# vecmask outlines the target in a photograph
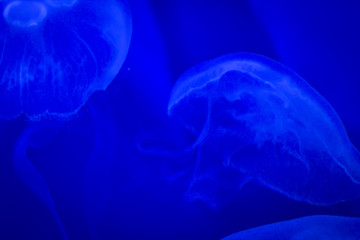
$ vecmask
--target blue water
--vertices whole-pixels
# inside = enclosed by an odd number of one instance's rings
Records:
[[[0,2],[2,14],[0,40],[12,39],[0,56],[1,86],[14,86],[15,79],[30,83],[34,88],[24,88],[21,93],[14,88],[0,88],[0,193],[0,239],[219,239],[250,228],[256,229],[236,235],[256,239],[274,234],[274,230],[283,229],[285,239],[294,236],[307,239],[302,231],[312,220],[303,216],[327,215],[320,224],[316,216],[311,231],[323,237],[332,229],[340,237],[349,235],[347,220],[356,227],[360,217],[359,180],[356,153],[360,146],[360,92],[359,73],[360,37],[358,31],[360,6],[354,0],[337,3],[317,1],[251,0],[246,1],[224,0],[205,1],[183,0],[160,1],[156,0],[100,1],[62,1],[48,0],[40,1],[49,11],[45,18],[41,9],[35,6],[25,11],[15,11],[11,18],[3,12],[11,0]],[[168,113],[174,101],[179,77],[204,72],[209,65],[200,68],[204,62],[236,52],[250,52],[272,59],[299,75],[311,88],[298,87],[275,88],[278,94],[274,97],[261,83],[276,79],[277,73],[272,72],[262,75],[260,83],[250,79],[242,73],[230,71],[222,79],[215,95],[210,88],[202,88],[202,98],[191,99],[173,115]],[[54,82],[52,77],[38,77],[48,59],[62,60],[64,64],[53,68],[55,76],[65,76]],[[226,117],[251,111],[256,112],[244,128]],[[99,43],[101,36],[110,32],[117,48]],[[266,151],[254,154],[254,147],[241,147],[239,152],[237,142],[268,147]],[[127,49],[117,53],[118,62],[110,69],[112,52],[122,46]],[[125,33],[118,30],[122,15],[128,19]],[[69,37],[68,32],[82,34],[86,44]],[[201,80],[193,80],[179,91],[187,92]],[[203,134],[209,115],[212,123],[210,130]],[[101,27],[94,28],[81,24],[84,19],[89,22]],[[289,108],[284,108],[284,95],[291,103]],[[260,57],[255,59],[268,68],[267,62]],[[119,9],[113,6],[120,6],[124,15],[113,14]],[[202,81],[206,83],[212,74],[205,74]],[[230,156],[236,168],[228,168]],[[356,238],[360,232],[353,230],[351,237]],[[191,72],[195,65],[201,66],[196,73]],[[273,133],[281,133],[276,143]],[[82,46],[90,46],[91,51],[86,52]],[[356,217],[352,218],[336,218],[331,216]],[[24,56],[34,60],[25,62]],[[207,99],[212,96],[212,101],[209,106]]]

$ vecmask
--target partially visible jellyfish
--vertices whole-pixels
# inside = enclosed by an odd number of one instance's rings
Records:
[[[231,235],[222,240],[263,240],[267,239],[288,240],[355,240],[360,239],[360,218],[322,215],[310,216],[266,225],[242,231]]]
[[[0,41],[0,117],[7,119],[15,118],[23,113],[30,119],[52,118],[61,119],[67,118],[78,110],[96,90],[104,90],[111,82],[119,71],[125,59],[130,43],[132,24],[127,2],[114,0],[41,0],[37,1],[17,0],[8,0],[0,3],[2,13]]]
[[[7,119],[13,119],[23,114],[30,122],[27,128],[19,138],[14,150],[14,166],[18,174],[23,180],[46,204],[54,216],[65,238],[67,237],[45,179],[28,158],[26,152],[29,147],[40,147],[50,140],[50,136],[44,134],[60,126],[62,122],[53,122],[49,128],[48,123],[31,121],[51,118],[64,120],[75,114],[95,91],[106,89],[119,71],[125,59],[130,44],[132,24],[129,8],[126,1],[108,0],[101,1],[97,0],[45,0],[39,1],[17,0],[11,1],[0,1],[2,16],[0,23],[2,31],[0,35],[0,118]]]
[[[317,205],[328,205],[358,197],[360,192],[360,154],[349,140],[345,129],[337,114],[327,101],[296,73],[281,64],[263,56],[249,53],[234,53],[197,65],[183,74],[174,86],[168,106],[168,114],[180,121],[182,125],[196,136],[196,140],[187,150],[196,152],[196,159],[193,177],[187,194],[190,199],[200,199],[216,207],[216,198],[221,198],[218,189],[225,188],[238,191],[247,181],[254,181],[279,192],[293,199]]]

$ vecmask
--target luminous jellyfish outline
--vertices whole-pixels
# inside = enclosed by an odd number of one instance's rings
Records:
[[[0,2],[2,12],[0,25],[4,30],[0,36],[0,118],[7,120],[16,118],[23,114],[29,122],[23,133],[19,137],[13,149],[13,164],[18,175],[51,211],[64,238],[68,237],[57,210],[46,180],[36,168],[28,157],[26,151],[30,147],[41,147],[55,137],[57,129],[63,124],[62,120],[67,120],[77,113],[95,91],[100,90],[105,90],[118,73],[126,57],[131,38],[132,26],[131,15],[127,1],[106,0],[102,1],[95,0],[85,1],[72,0],[66,1],[47,0],[41,1],[26,1],[17,0]],[[44,131],[51,134],[41,135]],[[97,143],[95,148],[101,148]]]
[[[131,38],[132,28],[131,15],[127,1],[108,0],[104,1],[94,0],[86,1],[70,0],[63,2],[54,0],[32,1],[15,0],[0,2],[2,17],[0,24],[3,31],[0,37],[0,119],[13,119],[23,114],[30,120],[53,119],[67,119],[74,115],[95,91],[106,89],[119,71],[126,57]]]
[[[247,53],[232,53],[194,66],[181,75],[173,88],[168,105],[168,115],[176,119],[198,138],[186,151],[196,151],[195,169],[192,183],[190,184],[189,193],[195,198],[202,198],[201,191],[190,192],[205,181],[214,181],[221,169],[237,169],[240,181],[238,188],[250,180],[254,180],[293,199],[317,205],[327,205],[359,197],[360,169],[360,153],[351,143],[339,116],[327,101],[301,77],[285,66],[271,59],[257,54]],[[280,165],[297,163],[303,170],[304,181],[298,175],[296,181],[284,186],[279,176],[270,176],[271,165],[264,159],[270,156]],[[324,187],[315,192],[316,184],[314,171],[335,178],[328,182],[333,184],[344,184],[348,192],[333,194]],[[315,168],[321,164],[328,169],[324,171]],[[311,191],[306,190],[306,185],[315,190]],[[279,151],[282,152],[283,156],[275,156]],[[256,155],[256,151],[265,153]],[[260,166],[256,169],[256,160]],[[278,170],[278,175],[285,174]],[[246,146],[253,145],[252,149]],[[205,196],[202,200],[207,201]]]
[[[351,240],[355,240],[360,238],[360,218],[324,215],[315,215],[311,216],[303,217],[286,221],[269,224],[253,228],[235,233],[227,237],[223,238],[223,240],[263,240],[267,239],[288,240],[340,240],[344,239]]]

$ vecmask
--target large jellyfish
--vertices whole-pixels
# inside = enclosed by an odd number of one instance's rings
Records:
[[[246,53],[234,53],[197,65],[183,74],[174,86],[168,106],[168,114],[178,120],[191,132],[196,136],[196,140],[188,149],[196,153],[193,177],[187,195],[192,199],[204,200],[216,207],[216,198],[221,198],[220,189],[238,190],[247,182],[252,180],[281,193],[293,199],[317,205],[327,205],[359,197],[360,187],[360,154],[349,140],[345,129],[338,115],[326,100],[304,80],[294,72],[281,64],[261,55]]]
[[[267,239],[288,240],[355,240],[360,239],[360,219],[351,217],[330,216],[326,215],[321,215],[317,216],[312,216],[295,219],[277,223],[270,224],[246,230],[233,234],[223,239],[224,240],[263,240]]]
[[[12,119],[24,114],[30,121],[24,132],[20,136],[13,150],[14,167],[18,174],[23,180],[42,200],[51,211],[64,237],[67,237],[46,180],[33,164],[27,155],[27,148],[39,148],[47,143],[56,136],[56,130],[63,124],[60,120],[67,119],[73,114],[77,113],[80,108],[96,90],[104,90],[114,78],[120,69],[125,59],[129,47],[131,35],[131,17],[126,1],[108,0],[103,1],[93,0],[88,1],[76,0],[68,0],[18,1],[0,1],[2,14],[0,40],[0,118]],[[48,121],[49,118],[57,121]],[[43,120],[38,122],[32,120]]]
[[[29,119],[35,119],[51,117],[63,119],[76,112],[86,101],[94,91],[105,89],[115,77],[123,63],[127,53],[131,36],[131,17],[126,1],[106,0],[102,1],[98,0],[40,0],[36,1],[20,0],[9,0],[0,2],[2,14],[0,40],[0,118],[14,118],[24,113]]]

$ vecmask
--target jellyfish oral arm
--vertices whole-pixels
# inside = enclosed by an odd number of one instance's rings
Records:
[[[23,181],[43,202],[49,209],[53,215],[61,233],[64,239],[68,239],[66,232],[56,208],[56,206],[46,180],[38,170],[32,163],[28,157],[26,151],[28,147],[36,146],[35,141],[30,139],[40,132],[39,126],[30,126],[25,130],[19,138],[17,143],[13,151],[13,159],[14,167],[18,175]],[[43,141],[45,139],[40,139]]]

